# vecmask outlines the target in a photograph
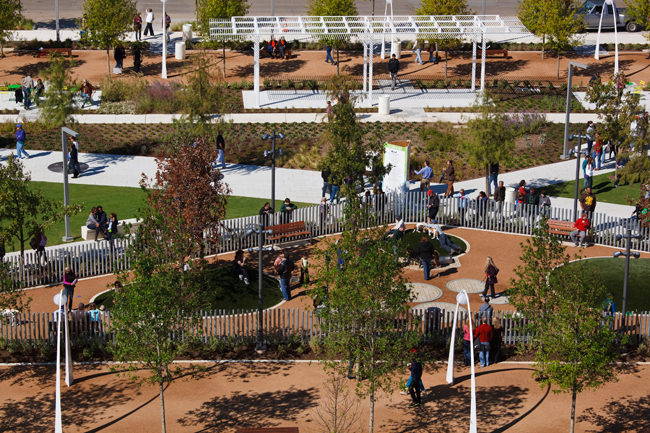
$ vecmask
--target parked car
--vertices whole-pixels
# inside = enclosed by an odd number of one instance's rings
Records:
[[[589,30],[597,30],[599,25],[604,6],[605,6],[605,14],[602,21],[602,29],[614,29],[614,24],[613,15],[614,13],[612,5],[605,5],[603,0],[588,0],[583,3],[579,13],[584,17],[585,28]],[[624,28],[629,32],[636,32],[642,29],[641,25],[631,20],[627,14],[627,8],[623,8],[616,7],[617,16],[617,28]]]

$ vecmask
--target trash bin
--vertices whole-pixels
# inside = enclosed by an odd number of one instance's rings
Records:
[[[185,58],[185,42],[176,42],[175,45],[175,59],[180,60],[184,60]]]
[[[506,187],[505,198],[505,203],[513,203],[515,202],[516,194],[516,189],[511,187]]]
[[[183,24],[182,29],[183,34],[182,36],[182,40],[185,41],[192,40],[193,37],[192,32],[192,24]]]
[[[396,58],[400,60],[401,54],[401,43],[399,40],[395,39],[391,44],[391,59],[393,54],[395,54]]]
[[[390,113],[390,96],[388,95],[380,95],[378,99],[378,114],[383,115],[389,115]]]

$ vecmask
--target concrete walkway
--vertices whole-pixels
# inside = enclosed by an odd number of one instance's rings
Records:
[[[153,157],[80,153],[80,162],[88,164],[89,169],[76,179],[70,178],[70,183],[132,187],[138,187],[143,173],[152,179],[157,168]],[[271,167],[229,164],[223,171],[224,181],[230,186],[232,195],[260,198],[260,205],[271,197]],[[276,172],[276,198],[290,197],[294,201],[316,203],[320,200],[322,180],[318,171],[278,168]],[[516,187],[520,180],[525,179],[528,185],[541,186],[571,180],[575,178],[575,159],[503,174],[498,179],[504,181],[506,186]],[[50,151],[29,151],[31,158],[22,160],[34,181],[62,182],[62,174],[51,171],[48,167],[52,164],[62,162],[62,153]],[[632,206],[598,203],[598,210],[614,217],[629,217],[633,210]],[[486,188],[484,178],[456,182],[456,190],[463,188],[473,197]],[[551,197],[553,205],[569,208],[573,206],[573,200]],[[15,150],[2,148],[0,155],[3,161]],[[613,172],[613,163],[609,162],[598,174]],[[445,186],[440,184],[433,184],[437,191],[443,193]],[[418,182],[409,182],[409,189],[418,189]]]

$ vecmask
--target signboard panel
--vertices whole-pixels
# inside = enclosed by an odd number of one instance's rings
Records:
[[[404,140],[406,141],[386,142],[384,145],[384,167],[389,165],[392,167],[389,173],[384,177],[382,187],[384,192],[403,192],[407,190],[408,170],[408,165],[410,149],[410,140]]]

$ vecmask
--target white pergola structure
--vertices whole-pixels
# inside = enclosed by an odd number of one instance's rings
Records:
[[[472,85],[471,90],[475,92],[477,41],[482,43],[480,91],[484,90],[485,78],[486,37],[503,35],[522,37],[531,35],[518,18],[494,15],[432,16],[418,15],[412,16],[294,16],[279,17],[269,16],[264,17],[246,16],[210,20],[210,40],[252,40],[254,45],[254,87],[256,106],[260,105],[260,79],[259,62],[260,42],[266,38],[283,36],[288,40],[304,39],[325,41],[330,40],[345,40],[363,43],[364,49],[363,82],[363,92],[371,101],[373,88],[373,45],[386,36],[397,37],[402,40],[429,39],[433,41],[443,39],[456,39],[471,40],[473,45],[472,68]]]

